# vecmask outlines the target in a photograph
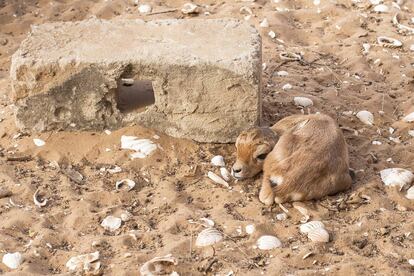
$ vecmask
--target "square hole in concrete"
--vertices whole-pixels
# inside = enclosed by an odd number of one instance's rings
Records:
[[[141,112],[145,110],[145,107],[149,106],[155,103],[155,99],[153,87],[151,80],[136,80],[132,78],[121,78],[118,82],[115,96],[117,107],[122,113],[135,112]]]

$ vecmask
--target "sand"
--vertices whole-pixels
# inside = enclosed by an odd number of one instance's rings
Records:
[[[310,212],[312,220],[322,220],[331,235],[331,243],[314,244],[299,232],[301,214],[290,204],[286,204],[290,217],[280,222],[275,216],[283,212],[279,207],[265,208],[258,200],[260,178],[230,183],[231,190],[213,183],[204,176],[209,171],[219,172],[209,164],[212,156],[222,154],[229,169],[235,157],[233,144],[200,144],[184,139],[175,139],[149,129],[133,126],[106,133],[60,131],[37,134],[19,134],[14,124],[12,103],[8,98],[10,91],[9,74],[10,58],[33,24],[55,21],[81,20],[94,16],[101,18],[141,18],[145,20],[164,18],[185,18],[179,11],[185,1],[144,1],[151,4],[154,12],[178,9],[172,12],[150,15],[140,15],[133,1],[40,1],[0,1],[0,256],[7,252],[21,252],[25,260],[16,271],[0,264],[0,273],[7,275],[36,275],[69,274],[65,264],[72,256],[99,251],[101,266],[99,273],[106,275],[138,275],[141,265],[152,258],[170,253],[178,259],[179,265],[173,269],[182,275],[266,275],[413,275],[414,269],[407,260],[414,258],[414,203],[404,198],[404,192],[383,186],[378,172],[386,168],[397,167],[414,170],[413,138],[407,133],[414,125],[402,122],[401,118],[413,110],[413,52],[409,50],[414,38],[399,34],[391,22],[396,10],[389,0],[384,1],[392,12],[384,14],[373,13],[368,1],[337,0],[333,1],[321,0],[319,6],[310,1],[196,1],[204,4],[198,17],[220,18],[229,17],[242,19],[246,16],[238,11],[243,6],[250,6],[254,15],[248,20],[258,28],[263,38],[263,59],[266,65],[263,76],[265,124],[271,124],[286,116],[303,111],[292,103],[295,96],[304,96],[312,99],[315,105],[303,112],[323,112],[335,118],[343,129],[349,146],[351,167],[357,172],[352,190],[316,201],[300,203]],[[160,147],[148,158],[131,160],[129,151],[120,149],[121,135],[131,135],[152,140]],[[206,216],[215,222],[215,227],[226,234],[224,240],[212,248],[196,248],[193,243],[204,226],[188,223],[190,219],[196,221]],[[129,211],[133,217],[114,232],[106,231],[100,224],[107,215],[119,216],[124,211]],[[402,48],[390,49],[372,45],[367,55],[363,54],[362,43],[374,44],[379,35],[394,37],[404,43]],[[254,248],[257,238],[265,234],[276,235],[282,243],[282,247],[267,252]],[[412,27],[414,3],[401,4],[400,22]],[[351,112],[367,110],[374,114],[375,126],[364,125]],[[132,191],[115,191],[115,182],[128,177],[137,183]],[[278,55],[284,51],[302,52],[303,61],[285,62]],[[35,207],[32,197],[37,188],[48,201],[45,207]],[[254,224],[257,230],[250,235],[245,232],[245,225]],[[122,168],[122,172],[112,174],[106,170],[116,165]],[[269,20],[270,28],[260,28],[259,24],[265,17]],[[42,148],[32,142],[35,137],[47,142]],[[389,137],[400,137],[401,143],[392,142]],[[277,71],[288,71],[288,76],[278,76]],[[267,35],[272,29],[277,36],[273,39]],[[281,89],[288,83],[293,86],[290,90]],[[76,179],[76,171],[83,176],[83,180]],[[372,141],[380,141],[382,145],[373,145]],[[310,252],[314,253],[303,259]]]

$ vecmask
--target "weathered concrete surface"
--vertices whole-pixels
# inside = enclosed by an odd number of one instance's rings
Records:
[[[11,76],[13,89],[12,96],[16,103],[16,123],[23,130],[40,131],[69,128],[69,124],[76,124],[76,129],[91,129],[116,128],[135,123],[159,130],[176,137],[184,137],[203,142],[233,142],[241,130],[259,123],[261,111],[261,40],[257,31],[246,23],[233,20],[165,20],[146,22],[139,20],[123,20],[109,21],[92,19],[86,21],[63,23],[52,23],[32,27],[32,31],[12,57]],[[155,103],[138,112],[121,113],[116,107],[115,92],[120,77],[141,80],[152,80],[155,93]]]

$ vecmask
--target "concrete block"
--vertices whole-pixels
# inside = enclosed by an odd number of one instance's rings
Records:
[[[162,20],[146,22],[139,20],[115,20],[109,21],[93,19],[79,22],[50,23],[34,27],[13,56],[11,68],[12,96],[16,105],[16,124],[24,131],[43,131],[57,129],[72,129],[87,130],[114,129],[134,123],[162,131],[172,136],[192,139],[202,142],[233,142],[241,130],[260,123],[261,115],[261,38],[257,31],[245,22],[222,19],[200,20],[196,19],[182,20]]]

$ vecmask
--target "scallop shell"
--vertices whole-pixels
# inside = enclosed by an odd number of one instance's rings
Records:
[[[411,184],[414,179],[414,174],[410,171],[405,169],[399,168],[388,168],[390,169],[385,169],[380,172],[380,175],[383,182],[386,186],[398,186],[402,188],[406,185],[407,185]]]
[[[377,41],[380,46],[388,48],[397,48],[402,46],[402,42],[396,39],[384,36],[381,36],[377,38]]]
[[[21,253],[17,252],[13,253],[7,253],[3,256],[2,261],[4,265],[11,269],[17,269],[23,261],[23,257]]]
[[[121,139],[121,149],[129,149],[134,151],[136,151],[129,156],[133,159],[138,158],[144,158],[151,154],[157,147],[158,146],[151,141],[152,140],[146,139],[138,139],[137,137],[133,136],[122,136]]]
[[[216,174],[210,171],[209,171],[207,175],[212,181],[216,183],[224,186],[228,188],[230,188],[229,184],[226,181]]]
[[[99,258],[100,255],[98,251],[92,253],[75,256],[70,258],[66,264],[66,266],[70,271],[74,271],[82,269],[86,271],[95,271],[99,270],[100,266],[100,262],[96,262]]]
[[[410,113],[403,118],[402,120],[405,122],[413,122],[414,120],[414,112]]]
[[[33,139],[34,144],[39,147],[41,147],[45,145],[45,141],[44,141],[40,139],[34,138],[36,139]]]
[[[229,171],[224,167],[220,168],[220,173],[222,177],[225,181],[230,181],[231,179],[231,175]]]
[[[308,237],[311,241],[316,242],[329,242],[330,236],[329,238],[329,233],[323,228],[317,228],[312,230],[308,233]]]
[[[311,99],[304,97],[294,97],[294,101],[295,105],[303,107],[308,107],[313,105],[313,101]]]
[[[200,232],[197,237],[196,242],[196,246],[201,247],[213,245],[219,242],[223,239],[223,235],[216,229],[212,227],[209,227]]]
[[[264,18],[260,24],[260,27],[265,28],[269,27],[269,23],[267,19],[268,18]]]
[[[413,186],[407,190],[406,197],[407,199],[414,200],[414,186]]]
[[[184,4],[181,10],[182,13],[185,14],[195,14],[199,13],[199,9],[198,5],[197,5],[193,3],[187,3],[185,4]]]
[[[219,155],[214,156],[211,160],[211,164],[215,166],[222,167],[226,166],[225,165],[225,162],[223,156]]]
[[[121,226],[122,222],[121,218],[116,217],[112,216],[108,216],[101,222],[101,226],[107,230],[112,232],[117,230]]]
[[[123,179],[118,181],[117,181],[115,185],[116,190],[119,191],[122,185],[126,184],[128,187],[127,191],[128,191],[132,190],[135,186],[136,184],[133,180],[127,179]]]
[[[138,7],[138,11],[141,13],[148,13],[152,11],[152,7],[150,5],[146,4],[142,4]]]
[[[364,110],[357,112],[356,116],[359,120],[365,124],[369,125],[373,125],[374,121],[374,117],[372,113],[368,111]]]
[[[306,234],[307,234],[312,231],[319,228],[325,228],[324,224],[320,221],[311,221],[301,225],[300,228],[300,232]]]
[[[380,5],[376,5],[374,8],[374,11],[378,13],[388,13],[389,11],[389,10],[388,6],[387,6],[383,4],[378,4]]]
[[[42,200],[44,201],[39,201],[37,196],[38,196],[39,189],[37,189],[34,194],[33,196],[33,200],[35,205],[40,208],[46,206],[46,205],[48,201],[47,199]]]
[[[148,261],[141,266],[140,271],[140,275],[143,276],[165,275],[175,275],[173,269],[178,263],[177,259],[170,254],[168,254],[168,255],[160,257],[156,257]]]
[[[277,237],[269,235],[266,235],[262,236],[258,239],[256,244],[259,249],[264,250],[271,250],[280,247],[282,245],[280,241]]]

